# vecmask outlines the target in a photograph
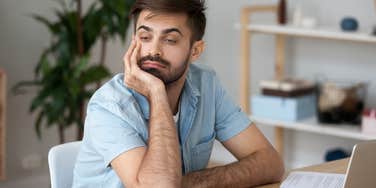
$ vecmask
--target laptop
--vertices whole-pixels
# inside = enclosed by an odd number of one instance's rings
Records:
[[[376,141],[369,141],[363,142],[358,144],[354,146],[353,150],[347,170],[345,178],[345,183],[343,188],[376,188]]]
[[[368,141],[357,144],[353,147],[353,151],[348,165],[346,174],[325,173],[317,172],[297,171],[291,172],[287,178],[281,184],[280,188],[376,188],[376,141]]]

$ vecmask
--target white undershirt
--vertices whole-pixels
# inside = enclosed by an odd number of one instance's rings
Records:
[[[178,106],[178,111],[173,117],[175,124],[177,125],[179,119],[180,109],[180,100]]]

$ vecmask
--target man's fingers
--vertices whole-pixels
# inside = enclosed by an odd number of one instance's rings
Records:
[[[131,55],[132,54],[135,47],[135,41],[133,38],[132,41],[128,49],[123,58],[124,62],[125,62],[125,61],[130,59]]]
[[[135,41],[133,38],[129,48],[128,49],[126,53],[123,58],[124,67],[125,69],[125,73],[129,73],[131,69],[130,60],[130,58],[135,48]]]
[[[136,42],[136,46],[133,52],[131,57],[130,62],[131,69],[138,69],[137,60],[138,57],[140,52],[141,44],[140,42]]]

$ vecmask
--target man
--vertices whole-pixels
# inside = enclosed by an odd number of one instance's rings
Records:
[[[256,126],[251,124],[248,118],[230,99],[220,84],[214,72],[202,66],[190,64],[198,59],[204,49],[203,37],[206,23],[204,12],[204,2],[197,0],[137,0],[134,5],[131,13],[134,19],[134,33],[132,42],[124,57],[125,72],[116,76],[97,91],[91,99],[88,106],[84,137],[74,172],[74,187],[164,187],[251,187],[257,185],[280,181],[284,171],[282,162],[277,153]],[[239,161],[223,166],[206,169],[212,148],[214,139],[219,140]]]

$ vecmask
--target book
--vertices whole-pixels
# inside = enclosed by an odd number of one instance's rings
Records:
[[[297,97],[305,95],[309,95],[315,92],[314,88],[304,88],[306,89],[301,89],[290,91],[288,92],[279,90],[271,89],[262,89],[262,94],[264,95],[271,96],[288,97]]]
[[[262,80],[260,83],[260,84],[261,89],[270,89],[283,91],[287,92],[297,90],[313,88],[315,87],[315,84],[313,82],[305,80],[298,79],[286,78],[287,79],[279,80]]]
[[[273,96],[288,97],[295,97],[312,94],[315,90],[315,85],[314,83],[309,81],[296,79],[288,78],[287,79],[279,80],[262,80],[260,83],[260,87],[263,95]]]

